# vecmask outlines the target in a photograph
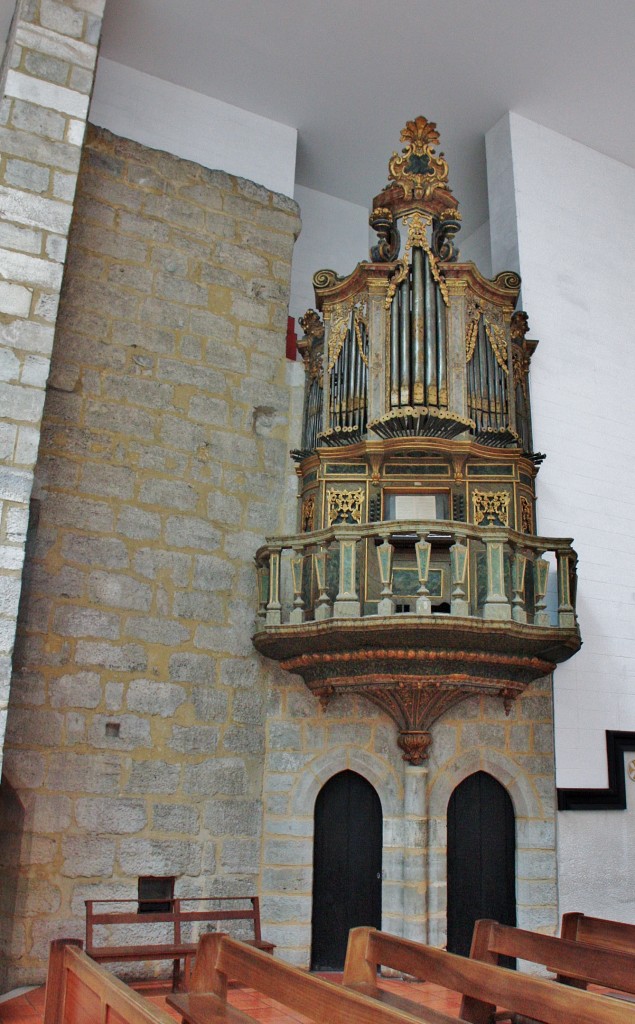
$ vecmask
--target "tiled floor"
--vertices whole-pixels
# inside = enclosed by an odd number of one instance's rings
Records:
[[[243,1010],[262,1024],[298,1024],[306,1019],[249,989],[231,987],[229,999],[233,1005]],[[458,1016],[460,997],[456,994],[429,983],[411,983],[393,980],[385,980],[381,983],[391,991],[450,1015]],[[45,990],[42,986],[0,1003],[0,1024],[41,1024],[43,1019]],[[145,984],[138,983],[134,986],[141,994],[179,1020],[179,1015],[167,1006],[164,999],[170,988],[163,983],[152,982]],[[337,975],[328,975],[333,980],[339,980]]]

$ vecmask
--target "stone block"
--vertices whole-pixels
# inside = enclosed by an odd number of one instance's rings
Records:
[[[129,610],[148,612],[151,606],[152,594],[150,586],[126,575],[95,571],[89,575],[88,586],[89,598],[98,604]]]
[[[88,465],[83,468],[80,479],[81,483],[81,489],[87,493],[107,497],[113,497],[124,500],[129,500],[132,496],[134,491],[135,477],[134,471],[127,467],[101,464],[97,465]]]
[[[221,691],[211,689],[207,686],[194,686],[191,692],[191,700],[194,708],[196,719],[203,721],[223,722],[227,719],[228,705],[227,694]]]
[[[19,750],[9,747],[4,750],[3,765],[4,769],[16,789],[39,789],[42,785],[45,773],[45,759],[40,753],[30,750]]]
[[[158,831],[179,833],[179,835],[192,834],[199,834],[199,814],[195,807],[185,804],[160,803],[153,805],[153,828]]]
[[[157,760],[149,761],[132,761],[129,778],[125,788],[127,793],[173,794],[178,790],[180,771],[179,765]]]
[[[205,825],[215,837],[222,836],[246,836],[255,837],[260,835],[262,808],[260,801],[240,800],[218,800],[208,803],[205,813]]]
[[[164,876],[169,875],[196,875],[200,873],[202,849],[199,843],[181,840],[152,840],[140,839],[125,839],[121,841],[118,858],[121,869],[124,873],[135,876],[142,875]]]
[[[58,747],[62,739],[63,716],[57,712],[13,707],[7,719],[6,738],[7,743],[20,746],[26,744],[38,747]]]
[[[212,761],[206,761],[197,765],[183,765],[183,792],[194,795],[200,794],[207,797],[220,796],[232,796],[245,794],[247,787],[247,776],[245,764],[241,758],[217,758]]]
[[[158,644],[170,646],[175,646],[185,643],[190,639],[191,631],[175,620],[159,617],[145,616],[141,617],[130,617],[126,620],[125,629],[126,634],[136,639],[142,640],[150,644]]]
[[[91,877],[106,878],[112,875],[114,866],[115,848],[115,841],[101,836],[97,837],[89,836],[66,836],[62,842],[62,850],[63,862],[61,872],[63,877],[77,878],[82,877]]]
[[[100,677],[97,673],[89,672],[80,672],[73,674],[66,674],[49,681],[49,694],[51,706],[55,708],[64,709],[70,707],[95,708],[99,705],[102,695]],[[91,608],[85,611],[93,611]]]
[[[61,114],[52,110],[48,110],[36,102],[29,102],[19,99],[15,99],[12,106],[12,123],[14,127],[22,131],[57,142],[65,141],[66,118]],[[30,223],[39,223],[39,226],[46,227],[45,223],[35,220]],[[72,211],[69,205],[67,220],[67,225]],[[52,230],[59,230],[56,225]]]
[[[312,871],[310,867],[284,868],[264,867],[262,874],[262,891],[272,893],[283,893],[287,892],[302,893],[310,893],[312,883]]]
[[[130,710],[163,717],[172,717],[177,709],[186,700],[187,694],[184,688],[168,683],[155,681],[148,679],[136,679],[131,681],[128,687],[126,702]]]
[[[46,192],[49,188],[50,174],[49,168],[18,159],[9,159],[6,163],[4,180],[8,185],[38,193]]]
[[[265,719],[265,706],[263,696],[248,690],[234,692],[232,700],[232,716],[235,721],[242,724],[260,725],[264,725]]]
[[[100,611],[95,608],[76,607],[71,605],[63,605],[56,610],[53,620],[53,627],[60,635],[74,637],[97,637],[116,640],[120,634],[119,616]]]
[[[193,683],[200,682],[210,685],[214,681],[216,673],[216,663],[214,659],[208,656],[189,652],[181,652],[172,654],[169,660],[169,673],[171,682],[182,682]]]
[[[212,594],[195,591],[184,591],[175,594],[172,607],[173,614],[182,618],[194,620],[198,622],[222,621],[224,614],[224,608],[222,599]]]
[[[159,478],[144,481],[140,487],[139,498],[142,504],[156,505],[168,509],[176,509],[182,511],[193,511],[196,507],[198,500],[197,491],[190,485],[180,481],[174,481]]]
[[[265,746],[264,728],[257,729],[253,727],[241,726],[228,726],[223,736],[223,744],[226,750],[236,753],[251,754],[260,754],[264,752]]]
[[[257,875],[259,868],[260,842],[255,840],[227,839],[221,845],[220,861],[222,869],[226,872],[249,872]]]
[[[115,718],[111,715],[96,715],[91,719],[89,739],[92,746],[106,749],[125,750],[133,750],[137,748],[151,748],[151,740],[149,724],[146,720],[132,715],[123,715],[117,714]],[[106,725],[110,725],[114,721],[120,726],[119,735],[113,736],[106,730]]]
[[[62,831],[69,828],[71,823],[71,801],[67,796],[50,794],[38,794],[33,798],[33,802],[28,809],[28,824],[34,833],[53,834],[57,835]]]
[[[266,838],[264,845],[264,861],[268,866],[281,865],[296,868],[303,865],[311,865],[313,858],[312,842],[306,839],[272,839]]]
[[[63,36],[69,36],[76,39],[82,39],[84,28],[84,18],[82,12],[54,0],[41,0],[40,7],[40,23],[43,27],[51,29]]]
[[[116,756],[78,754],[60,751],[50,755],[48,766],[47,785],[50,790],[72,793],[84,792],[93,793],[118,793],[121,773],[121,760]]]
[[[107,798],[94,797],[78,799],[75,804],[75,815],[78,825],[91,833],[123,835],[140,831],[147,825],[147,816],[144,803],[119,797]]]
[[[167,519],[165,530],[165,537],[169,546],[195,548],[201,550],[213,550],[219,546],[221,541],[221,533],[211,526],[206,520],[194,517],[182,516],[172,516]]]
[[[174,726],[168,744],[169,748],[183,754],[204,754],[209,756],[215,753],[218,743],[218,729],[206,726]]]
[[[144,671],[147,667],[148,658],[146,649],[137,644],[125,644],[121,646],[104,642],[82,640],[77,643],[75,659],[78,665],[92,665],[118,671],[127,672]]]
[[[230,562],[218,556],[212,555],[196,555],[194,561],[193,585],[200,590],[209,590],[215,592],[231,589],[235,575],[235,569]]]
[[[117,521],[117,532],[134,540],[147,540],[159,538],[161,530],[161,519],[158,513],[151,512],[126,505],[120,512]],[[114,568],[116,566],[108,566]]]

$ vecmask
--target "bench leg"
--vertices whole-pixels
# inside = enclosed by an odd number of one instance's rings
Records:
[[[173,962],[172,989],[173,992],[177,992],[179,988],[180,978],[180,959],[176,958]]]

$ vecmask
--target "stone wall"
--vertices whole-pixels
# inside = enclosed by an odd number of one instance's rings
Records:
[[[46,383],[48,375],[70,221],[105,0],[18,0],[0,74],[0,626],[0,765],[7,713],[11,666],[21,585],[29,506]]]
[[[253,554],[265,535],[285,528],[291,397],[284,356],[291,255],[299,224],[295,202],[246,182],[90,128],[83,155],[42,428],[8,721],[5,765],[7,802],[15,828],[5,831],[3,863],[22,850],[7,935],[10,984],[39,980],[50,937],[83,931],[83,898],[100,895],[135,896],[138,875],[177,875],[179,893],[254,891],[259,873],[265,698],[270,671],[250,646],[256,592]]]

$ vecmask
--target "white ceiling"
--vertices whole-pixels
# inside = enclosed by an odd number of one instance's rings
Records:
[[[399,132],[405,121],[421,113],[438,123],[443,151],[450,162],[450,182],[461,203],[466,230],[476,227],[487,218],[484,164],[484,134],[509,109],[635,167],[633,44],[635,37],[635,3],[631,0],[345,0],[143,0],[107,0],[101,51],[104,56],[299,129],[297,182],[365,206],[384,184],[388,157],[399,145]],[[0,0],[0,7],[12,8],[12,0]]]

